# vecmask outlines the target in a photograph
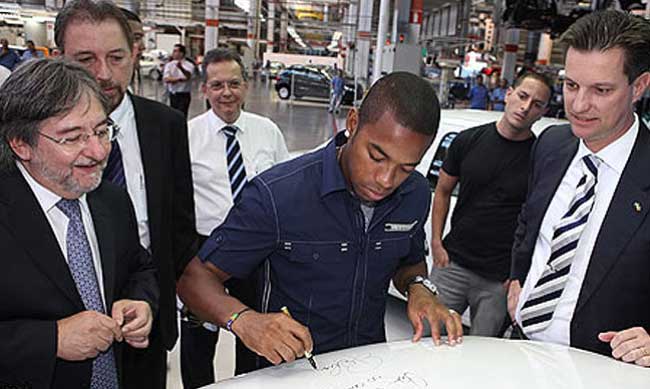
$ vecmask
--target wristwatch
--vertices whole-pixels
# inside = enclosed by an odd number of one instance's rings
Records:
[[[418,275],[414,277],[408,282],[406,289],[406,293],[408,296],[408,291],[411,285],[416,284],[420,284],[423,286],[436,297],[438,294],[438,290],[437,288],[429,279],[419,275]]]

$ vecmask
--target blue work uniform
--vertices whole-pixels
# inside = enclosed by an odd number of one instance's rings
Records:
[[[12,71],[15,67],[20,61],[20,57],[18,55],[14,50],[9,49],[5,52],[2,51],[2,48],[0,48],[0,65],[3,66]]]
[[[494,88],[494,89],[490,95],[490,98],[493,103],[493,107],[492,107],[494,111],[504,111],[505,107],[505,98],[507,90],[507,88],[496,87],[498,88]]]
[[[482,84],[478,84],[471,88],[468,96],[470,100],[470,109],[481,109],[485,110],[487,108],[488,96],[489,92],[486,86]]]
[[[334,139],[324,148],[275,166],[254,178],[244,189],[240,201],[232,208],[225,221],[211,233],[198,255],[201,260],[210,262],[233,277],[245,278],[263,264],[265,270],[261,312],[279,312],[281,307],[286,305],[296,320],[310,329],[316,353],[385,341],[384,317],[389,283],[399,267],[425,261],[425,235],[423,227],[430,207],[431,195],[426,179],[418,172],[412,173],[393,194],[376,204],[372,218],[366,232],[360,201],[348,190],[336,156],[336,145]],[[346,137],[337,137],[339,142],[346,142]]]

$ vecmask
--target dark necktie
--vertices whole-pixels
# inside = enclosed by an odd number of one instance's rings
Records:
[[[108,161],[103,173],[103,179],[114,183],[122,188],[126,189],[126,182],[124,170],[121,150],[119,144],[116,139],[111,142],[111,151],[109,155]]]
[[[247,181],[245,168],[240,146],[238,141],[235,136],[237,128],[233,126],[227,126],[222,128],[223,133],[225,134],[227,139],[226,146],[227,167],[230,180],[231,189],[233,200],[233,204],[237,202],[240,196],[242,190]]]
[[[100,292],[90,247],[85,231],[81,216],[79,201],[62,199],[56,205],[69,219],[66,235],[66,246],[69,269],[86,310],[92,310],[102,313],[106,313]],[[116,365],[112,346],[107,351],[100,353],[93,361],[91,384],[90,389],[118,389]]]
[[[548,327],[567,282],[572,263],[575,256],[579,240],[587,222],[594,204],[598,170],[601,161],[593,155],[588,155],[582,158],[583,175],[576,188],[576,193],[567,211],[555,227],[551,243],[551,253],[545,269],[529,295],[521,310],[522,328],[527,335],[542,331]]]

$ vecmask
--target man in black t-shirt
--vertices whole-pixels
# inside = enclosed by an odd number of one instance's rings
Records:
[[[461,313],[469,306],[471,313],[470,335],[497,336],[507,315],[506,296],[510,266],[510,254],[519,211],[526,197],[529,155],[535,137],[531,130],[532,125],[545,114],[552,91],[550,82],[544,77],[535,73],[526,73],[519,77],[507,91],[505,98],[505,112],[499,121],[465,130],[458,135],[451,145],[443,165],[435,191],[432,213],[432,250],[434,265],[431,275],[432,282],[438,287],[442,301],[451,308]],[[451,194],[458,181],[461,186],[451,222],[451,231],[443,240],[442,235],[449,208]]]

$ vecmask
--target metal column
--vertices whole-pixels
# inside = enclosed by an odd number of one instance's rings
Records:
[[[387,33],[389,18],[389,0],[380,0],[379,21],[375,53],[372,82],[376,82],[381,77],[383,53],[386,37],[387,39]]]
[[[280,46],[279,48],[280,52],[287,52],[288,36],[288,14],[286,9],[282,8],[281,12],[280,27]]]
[[[356,75],[360,78],[367,87],[369,79],[368,78],[370,51],[370,46],[372,34],[372,26],[373,0],[360,0],[358,28],[357,35],[357,54],[355,62]]]
[[[205,11],[205,23],[204,46],[204,53],[210,50],[218,47],[219,23],[219,12],[220,0],[206,0]]]
[[[411,5],[409,17],[409,35],[406,43],[416,44],[418,43],[421,29],[423,13],[423,0],[412,0]]]
[[[272,53],[274,48],[274,39],[275,17],[275,0],[267,0],[268,7],[267,24],[267,40],[266,53]]]
[[[501,79],[502,78],[506,79],[511,86],[513,82],[515,75],[515,69],[517,58],[517,53],[519,41],[519,29],[508,29],[505,35],[504,54]]]

